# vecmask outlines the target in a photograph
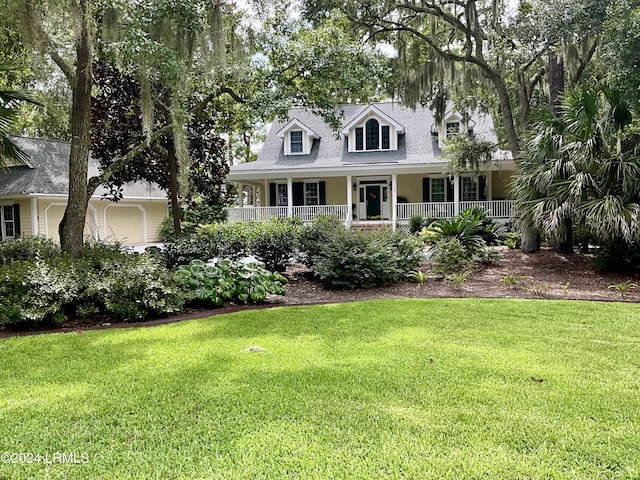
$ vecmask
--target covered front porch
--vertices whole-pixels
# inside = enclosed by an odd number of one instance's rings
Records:
[[[346,226],[361,224],[371,225],[384,224],[394,228],[408,224],[412,216],[418,215],[424,218],[452,218],[468,208],[477,207],[487,211],[490,217],[500,219],[509,219],[514,211],[512,201],[505,197],[508,183],[508,172],[488,171],[480,175],[463,175],[451,177],[436,173],[419,173],[358,176],[360,175],[326,176],[311,178],[289,177],[237,183],[238,193],[238,206],[227,208],[229,221],[261,221],[273,218],[299,217],[305,223],[312,222],[321,215],[333,215],[344,220]]]

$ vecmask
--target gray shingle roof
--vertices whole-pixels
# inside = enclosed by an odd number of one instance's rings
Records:
[[[35,167],[21,166],[11,167],[5,171],[0,171],[0,195],[4,196],[17,195],[68,195],[68,164],[70,152],[70,143],[65,141],[23,137],[11,137],[13,142],[29,155],[31,164]],[[144,182],[136,182],[125,185],[123,193],[125,198],[147,198],[151,199],[166,198],[166,194],[155,185]],[[90,157],[89,168],[89,176],[97,175],[98,171],[98,162]],[[106,190],[98,189],[93,196],[101,196]]]
[[[289,119],[276,120],[271,127],[257,161],[239,165],[234,165],[231,169],[231,178],[244,172],[271,170],[276,171],[292,171],[308,169],[328,169],[361,165],[414,165],[443,163],[442,153],[437,140],[432,140],[431,129],[435,122],[433,114],[430,110],[419,106],[414,110],[392,102],[372,104],[398,123],[405,127],[405,134],[399,136],[398,151],[348,152],[346,138],[331,130],[320,117],[303,108],[294,108],[289,113]],[[310,155],[284,156],[283,140],[276,135],[290,119],[294,118],[308,126],[322,138],[315,140]],[[491,118],[474,115],[472,119],[476,122],[474,132],[478,138],[496,141]],[[344,115],[342,124],[347,125],[370,105],[343,105]]]

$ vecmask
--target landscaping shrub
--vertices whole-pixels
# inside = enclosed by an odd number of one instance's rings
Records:
[[[177,265],[185,265],[196,259],[207,259],[222,258],[237,260],[252,255],[265,263],[269,270],[284,271],[287,265],[297,255],[299,237],[302,226],[299,219],[274,219],[267,222],[228,222],[200,225],[193,234],[184,236],[166,244],[162,254],[165,264],[169,269]]]
[[[272,219],[271,221],[254,225],[255,230],[251,236],[249,247],[251,254],[261,261],[265,263],[266,268],[273,271],[284,272],[287,266],[293,259],[298,249],[300,234],[302,228],[302,224],[299,219]]]
[[[165,266],[170,269],[178,265],[183,265],[188,264],[191,260],[203,258],[210,259],[217,256],[219,247],[216,243],[217,239],[209,236],[195,234],[191,235],[182,236],[171,242],[165,243],[164,247],[159,254]]]
[[[267,293],[285,295],[284,285],[288,280],[277,272],[271,272],[264,268],[264,264],[255,262],[249,263],[237,262],[229,260],[220,260],[213,264],[206,264],[203,260],[192,260],[189,265],[183,265],[178,268],[178,272],[186,282],[192,293],[192,297],[200,301],[219,306],[226,302],[236,301],[244,303],[253,302],[261,302],[265,300]]]
[[[49,238],[42,236],[31,236],[22,238],[0,242],[0,265],[7,265],[17,261],[23,261],[32,259],[36,257],[49,258],[60,255],[60,248]]]
[[[72,263],[67,259],[58,257],[48,260],[41,259],[21,260],[15,261],[0,268],[0,325],[27,324],[36,324],[50,322],[63,322],[66,318],[65,310],[77,299],[82,284],[79,280],[78,273]]]
[[[414,215],[410,218],[409,225],[409,230],[411,234],[417,234],[423,229],[427,227],[432,223],[438,219],[432,218],[424,218],[419,215]]]
[[[436,251],[439,243],[453,239],[457,239],[463,248],[465,257],[470,258],[481,253],[486,244],[481,234],[483,227],[482,222],[470,216],[465,216],[461,215],[451,219],[441,219],[434,222],[427,228],[421,232],[421,236],[427,243],[435,245]]]
[[[100,269],[92,269],[87,272],[87,285],[78,298],[78,307],[86,312],[99,311],[108,314],[125,321],[135,321],[179,311],[185,302],[186,292],[186,285],[181,276],[175,272],[171,272],[155,259],[147,255],[134,255],[128,254],[119,259],[113,258],[104,260]]]
[[[389,231],[373,232],[362,232],[340,228],[324,238],[325,244],[311,258],[312,268],[319,279],[329,287],[339,289],[370,288],[401,280],[411,271],[416,269],[423,259],[423,252],[419,241],[413,237]]]
[[[640,274],[640,243],[636,243],[630,246],[621,245],[602,247],[598,249],[593,260],[593,267],[596,271],[603,272],[612,272],[621,273]]]
[[[434,246],[431,251],[431,258],[434,260],[433,273],[446,276],[464,271],[469,270],[472,263],[470,254],[465,248],[460,239],[453,237],[446,239],[440,239]]]
[[[182,277],[169,271],[158,261],[146,255],[124,253],[114,245],[95,244],[86,246],[83,254],[77,258],[59,255],[46,258],[37,257],[29,260],[19,260],[0,267],[0,324],[6,325],[29,324],[33,325],[64,321],[68,319],[98,314],[107,314],[125,320],[137,320],[178,311],[184,303],[185,287]]]
[[[300,233],[299,246],[301,260],[307,267],[313,267],[313,259],[322,253],[326,245],[334,241],[334,238],[345,230],[342,220],[335,216],[329,215],[320,216],[310,225],[303,227]]]

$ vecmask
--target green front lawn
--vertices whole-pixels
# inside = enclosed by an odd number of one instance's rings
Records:
[[[640,478],[640,305],[630,304],[529,300],[438,299],[381,301],[311,307],[295,307],[248,311],[158,327],[35,336],[0,340],[0,451],[48,454],[50,463],[0,464],[0,479],[61,478],[95,479],[298,478],[304,479],[443,478],[546,478],[601,479]],[[62,463],[55,453],[75,453],[78,464]],[[263,346],[264,352],[244,353],[247,346]]]

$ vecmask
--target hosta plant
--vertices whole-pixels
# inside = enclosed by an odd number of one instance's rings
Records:
[[[246,303],[253,302],[257,303],[265,301],[267,294],[285,295],[284,286],[288,280],[278,272],[271,272],[264,268],[264,264],[259,262],[245,263],[225,259],[208,264],[201,260],[196,259],[191,261],[189,265],[179,266],[178,271],[185,278],[190,289],[197,300],[219,306],[227,302],[235,302]]]

